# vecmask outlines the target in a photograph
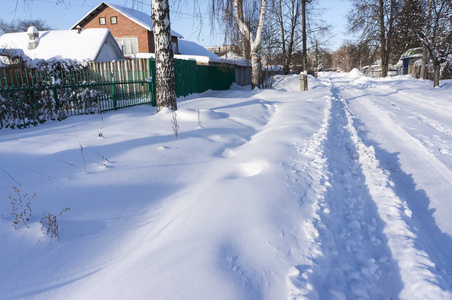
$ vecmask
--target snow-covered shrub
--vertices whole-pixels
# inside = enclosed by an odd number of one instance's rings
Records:
[[[49,60],[35,60],[27,60],[25,64],[0,69],[0,128],[8,127],[13,128],[39,124],[49,120],[62,120],[72,115],[85,114],[90,114],[98,112],[98,97],[104,93],[96,89],[93,78],[87,69],[87,64],[66,59],[62,60],[53,59]]]
[[[449,59],[440,65],[440,80],[451,79],[452,79],[452,63]],[[413,77],[417,78],[421,78],[422,59],[417,59],[414,63],[410,73]],[[431,62],[430,61],[427,65],[427,79],[432,80],[433,80],[433,66]]]

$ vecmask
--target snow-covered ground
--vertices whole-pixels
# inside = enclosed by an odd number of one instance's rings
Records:
[[[440,89],[431,89],[431,82],[413,79],[407,76],[376,80],[364,77],[357,70],[347,74],[324,74],[318,79],[310,78],[310,91],[299,92],[299,76],[277,77],[273,90],[262,90],[234,87],[227,91],[212,91],[180,100],[177,113],[178,137],[174,134],[171,111],[156,113],[153,107],[143,106],[101,115],[79,116],[22,130],[0,129],[0,299],[452,299],[452,170],[452,81],[444,81]],[[31,212],[28,229],[22,221],[14,230],[10,203],[22,200],[24,207],[29,197]],[[42,236],[40,222],[43,212],[56,216],[60,239]],[[29,194],[21,198],[12,187]]]

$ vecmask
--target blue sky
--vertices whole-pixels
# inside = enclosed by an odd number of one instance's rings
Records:
[[[0,15],[1,19],[8,22],[14,19],[41,19],[46,21],[46,23],[56,29],[68,29],[102,1],[100,0],[66,0],[62,3],[56,4],[59,0],[2,0],[2,9]],[[182,34],[186,40],[194,41],[204,46],[217,46],[223,44],[223,37],[222,33],[218,32],[211,33],[208,12],[207,0],[199,0],[200,6],[199,10],[202,15],[203,26],[200,26],[199,18],[195,18],[194,0],[181,0],[176,4],[172,3],[172,29]],[[342,42],[346,37],[346,20],[345,16],[350,7],[349,0],[317,0],[319,8],[323,9],[323,19],[333,26],[333,37],[330,41],[330,48],[334,50],[339,47]],[[139,9],[150,12],[150,0],[110,0],[106,2],[114,3],[125,6],[134,6]],[[174,0],[169,0],[172,2],[178,2]]]

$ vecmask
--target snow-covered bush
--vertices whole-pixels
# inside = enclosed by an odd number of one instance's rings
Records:
[[[445,62],[440,65],[440,80],[451,79],[452,79],[452,61],[448,60],[445,61]],[[417,59],[419,60],[416,60],[411,71],[411,75],[416,78],[421,78],[422,59]],[[433,80],[433,66],[431,62],[430,61],[427,65],[427,79]]]
[[[98,113],[98,98],[103,92],[98,91],[87,68],[87,64],[76,61],[51,59],[52,60],[29,60],[22,64],[0,69],[0,128],[8,127],[13,128],[39,124],[49,120],[61,120],[72,115]]]

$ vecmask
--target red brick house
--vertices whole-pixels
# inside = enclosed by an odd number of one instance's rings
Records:
[[[151,16],[143,12],[130,8],[114,4],[103,2],[92,10],[74,25],[71,29],[76,29],[79,25],[82,30],[88,28],[108,28],[123,50],[124,56],[129,57],[134,54],[141,53],[155,53],[154,39]],[[178,39],[184,37],[178,33],[172,30],[172,36],[173,52],[178,55]]]

